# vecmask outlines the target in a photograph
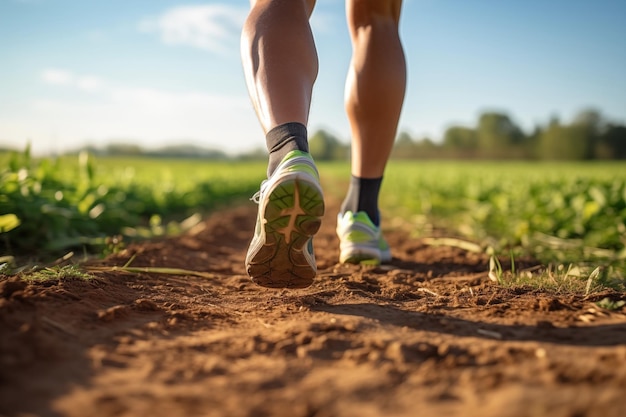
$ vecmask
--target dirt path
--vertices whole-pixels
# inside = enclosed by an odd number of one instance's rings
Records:
[[[134,255],[133,265],[178,267],[211,273],[213,278],[141,274],[101,273],[92,281],[69,280],[27,285],[0,278],[0,416],[287,416],[291,417],[376,416],[620,416],[626,412],[626,309],[616,312],[601,311],[588,299],[502,289],[486,279],[487,259],[455,248],[427,246],[400,230],[387,233],[396,257],[390,267],[370,269],[338,265],[334,231],[336,207],[331,206],[316,243],[320,274],[315,284],[306,290],[284,291],[267,290],[250,283],[243,268],[245,250],[254,226],[255,207],[248,206],[217,214],[183,237],[131,247],[103,263],[121,266]]]

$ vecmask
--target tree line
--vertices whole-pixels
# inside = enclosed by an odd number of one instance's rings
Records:
[[[626,160],[626,126],[607,120],[598,110],[588,109],[579,113],[568,123],[563,123],[555,117],[544,126],[538,125],[529,133],[523,131],[508,114],[501,112],[484,112],[478,118],[474,127],[453,125],[447,128],[441,140],[435,141],[429,138],[415,138],[405,131],[398,134],[391,155],[392,159],[515,159],[540,160]],[[169,158],[194,158],[214,160],[263,160],[267,158],[267,150],[263,146],[234,156],[217,149],[208,149],[184,143],[170,145],[158,149],[146,150],[128,140],[116,142],[100,147],[89,146],[68,153],[76,153],[84,149],[97,155],[120,156],[118,155]],[[310,152],[316,160],[346,160],[350,158],[350,145],[324,129],[319,129],[309,139]]]
[[[608,121],[597,110],[585,110],[576,115],[570,123],[563,123],[554,117],[546,126],[536,126],[532,132],[526,134],[506,113],[496,112],[484,112],[479,116],[475,127],[461,126],[451,126],[447,128],[441,141],[436,142],[428,138],[416,139],[406,132],[401,132],[396,139],[391,158],[400,159],[513,159],[544,160],[561,160],[626,159],[626,126]],[[310,151],[317,160],[345,159],[349,157],[349,146],[343,143],[335,136],[324,130],[319,130],[310,138]]]

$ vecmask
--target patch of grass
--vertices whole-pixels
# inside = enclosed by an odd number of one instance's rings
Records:
[[[509,268],[505,269],[501,260],[504,256],[496,254],[493,247],[480,245],[463,239],[443,237],[444,238],[421,238],[422,242],[429,245],[455,247],[470,252],[485,254],[489,256],[489,265],[487,274],[490,280],[506,288],[525,287],[562,294],[577,294],[586,296],[598,293],[608,289],[626,292],[626,279],[621,268],[613,266],[598,266],[593,263],[572,263],[568,264],[558,263],[548,264],[548,266],[537,265],[527,269],[517,269],[515,255],[523,252],[518,248],[510,250],[508,258]]]
[[[559,294],[576,294],[586,296],[592,295],[610,289],[622,292],[626,291],[626,279],[615,267],[602,267],[577,264],[550,264],[546,267],[538,267],[527,270],[515,270],[514,266],[509,270],[504,270],[500,261],[493,255],[490,260],[489,278],[506,288],[527,287]]]
[[[88,280],[94,277],[78,265],[69,265],[48,267],[30,272],[25,272],[21,274],[21,278],[26,281],[35,281],[39,282],[67,280],[77,279],[82,280]]]
[[[613,311],[619,310],[623,308],[626,304],[626,301],[622,300],[618,300],[618,301],[612,299],[608,297],[606,297],[601,300],[595,303],[597,306],[606,310]]]

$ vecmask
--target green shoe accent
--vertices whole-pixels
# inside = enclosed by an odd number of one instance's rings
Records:
[[[365,212],[359,212],[355,213],[349,211],[338,215],[337,226],[337,233],[340,240],[340,262],[367,265],[378,265],[383,262],[388,262],[392,259],[388,243],[383,237],[379,227],[376,226]]]

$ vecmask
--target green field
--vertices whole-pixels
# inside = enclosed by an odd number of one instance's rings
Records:
[[[528,244],[533,237],[543,234],[562,240],[578,240],[586,246],[618,251],[624,248],[626,236],[626,165],[618,163],[586,163],[476,162],[431,162],[427,163],[391,163],[386,176],[385,204],[394,207],[406,215],[419,215],[441,220],[448,226],[474,239],[493,239],[510,244]]]
[[[107,237],[119,235],[147,237],[177,232],[202,215],[218,207],[234,203],[249,197],[257,190],[265,169],[261,163],[257,167],[221,162],[206,163],[201,161],[133,158],[94,158],[85,154],[77,157],[63,157],[56,159],[33,160],[26,154],[7,154],[0,157],[0,166],[4,167],[0,174],[0,227],[3,231],[0,254],[39,257],[81,247],[96,249],[104,245]]]
[[[444,228],[452,235],[476,243],[481,249],[517,255],[530,255],[546,263],[571,263],[606,267],[623,279],[626,261],[626,165],[622,163],[540,163],[524,162],[392,161],[387,170],[381,198],[381,207],[386,227],[401,224],[418,236],[428,235],[435,228]],[[137,158],[94,158],[86,155],[53,159],[33,160],[25,153],[0,155],[0,255],[41,258],[71,250],[82,249],[98,253],[111,249],[111,236],[123,235],[127,239],[181,232],[211,210],[245,201],[257,190],[265,172],[265,163],[223,162]],[[340,198],[346,187],[349,174],[348,163],[319,163],[326,194]]]

